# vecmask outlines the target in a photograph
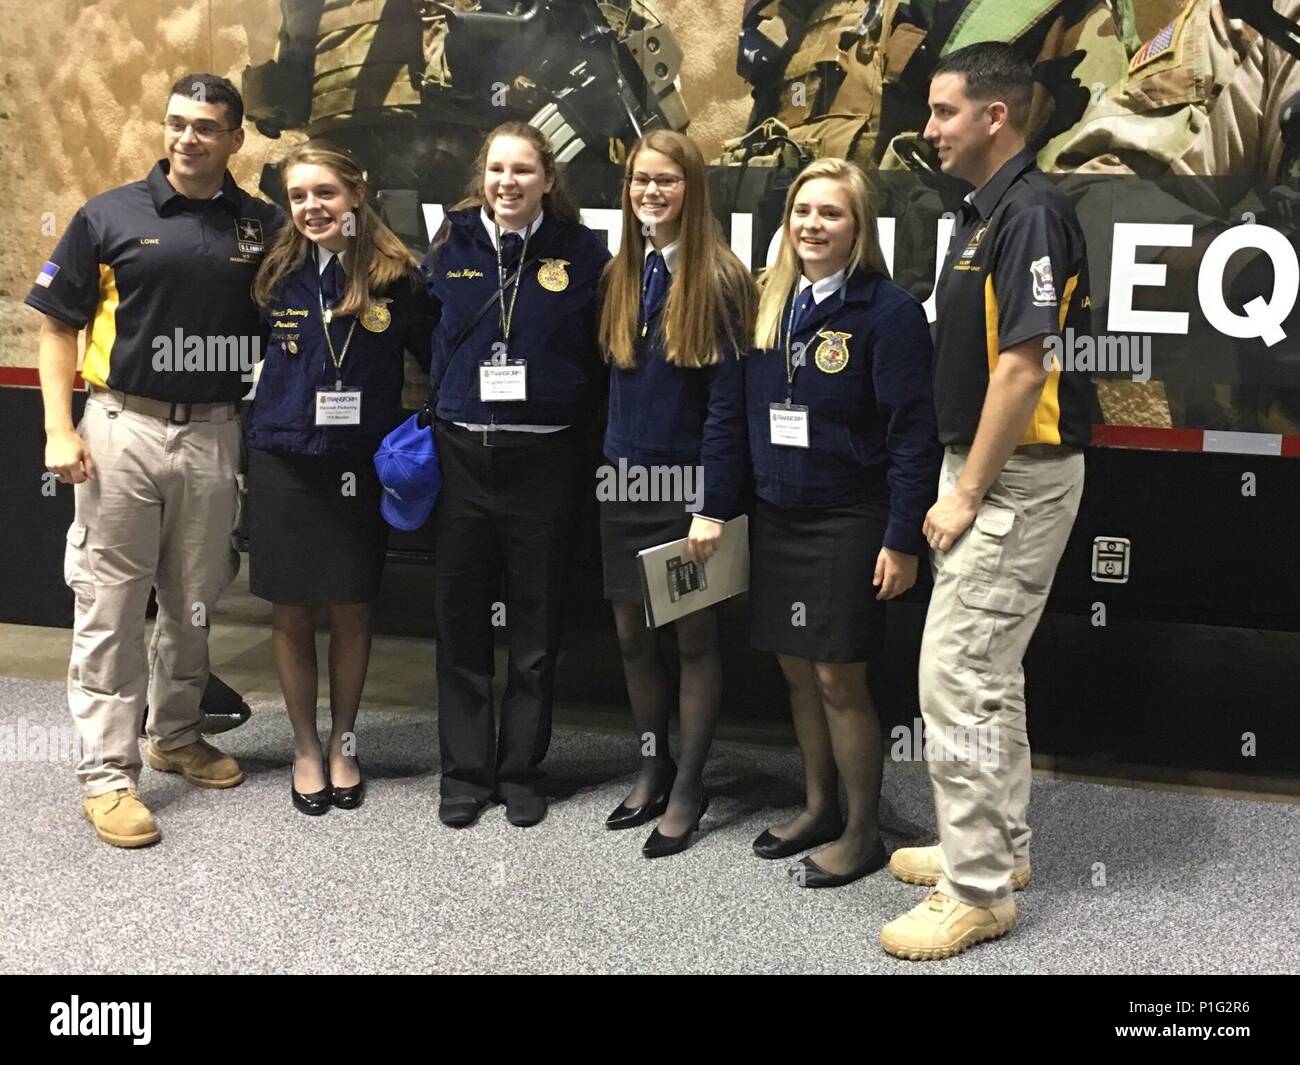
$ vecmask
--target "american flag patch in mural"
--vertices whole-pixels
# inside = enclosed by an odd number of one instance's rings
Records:
[[[1175,21],[1168,24],[1164,27],[1135,54],[1130,64],[1130,70],[1134,70],[1145,63],[1158,57],[1172,48],[1179,23]]]

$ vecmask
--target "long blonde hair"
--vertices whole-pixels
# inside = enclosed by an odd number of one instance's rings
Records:
[[[395,282],[414,273],[419,263],[368,202],[369,190],[361,167],[345,150],[324,140],[312,140],[293,148],[278,167],[284,179],[292,167],[300,164],[321,166],[335,175],[350,195],[359,197],[360,205],[355,213],[356,230],[350,244],[346,287],[335,312],[342,315],[358,314],[370,304],[373,295],[382,293]],[[302,265],[315,245],[290,222],[282,227],[276,240],[260,266],[253,287],[254,301],[261,306],[269,306],[285,279]]]
[[[724,346],[743,354],[752,344],[752,325],[758,294],[751,275],[727,245],[710,206],[707,171],[702,154],[692,139],[676,131],[656,130],[641,137],[628,153],[622,193],[622,240],[619,254],[607,264],[602,281],[605,293],[598,335],[604,355],[622,370],[634,367],[637,326],[640,318],[646,237],[630,203],[630,183],[639,153],[646,150],[662,153],[682,169],[685,180],[677,260],[680,283],[671,285],[662,321],[665,356],[670,365],[695,368],[719,362],[724,356]]]
[[[796,198],[801,188],[811,180],[829,178],[840,182],[846,187],[856,230],[854,243],[846,269],[847,276],[858,270],[889,277],[889,272],[879,245],[876,226],[877,216],[867,177],[857,165],[841,158],[827,157],[815,161],[802,170],[788,190],[782,221],[782,238],[776,262],[758,281],[761,292],[755,332],[756,346],[769,349],[778,343],[782,312],[802,272],[802,264],[790,239],[790,221]]]

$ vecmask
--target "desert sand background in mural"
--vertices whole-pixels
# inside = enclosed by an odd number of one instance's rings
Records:
[[[0,0],[0,16],[5,54],[0,115],[0,235],[0,365],[34,366],[40,315],[21,304],[36,273],[76,208],[93,194],[143,176],[161,152],[160,114],[169,85],[186,70],[211,70],[238,81],[245,66],[271,57],[280,20],[279,0]],[[658,0],[657,5],[686,51],[682,85],[692,116],[692,130],[708,157],[716,154],[720,140],[742,131],[748,109],[748,88],[734,73],[734,51],[742,0]],[[270,141],[249,128],[245,149],[233,159],[233,175],[247,188],[255,187],[262,165],[279,157],[292,138]],[[1150,33],[1175,4],[1170,0],[1141,1],[1141,30]]]

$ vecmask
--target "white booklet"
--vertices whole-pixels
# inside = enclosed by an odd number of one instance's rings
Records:
[[[638,552],[647,624],[656,628],[695,611],[749,590],[749,548],[748,515],[740,515],[724,524],[715,552],[707,562],[694,562],[687,556],[685,538]]]

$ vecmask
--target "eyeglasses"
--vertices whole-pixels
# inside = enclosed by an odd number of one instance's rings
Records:
[[[218,134],[230,132],[240,127],[223,128],[210,121],[203,121],[187,122],[178,118],[170,117],[164,120],[163,125],[168,132],[177,136],[183,136],[187,129],[192,129],[198,138],[205,141],[214,139]]]
[[[671,192],[680,184],[684,182],[685,178],[671,175],[661,175],[653,176],[637,173],[630,176],[629,183],[631,187],[640,191],[648,188],[653,182],[662,192]]]

